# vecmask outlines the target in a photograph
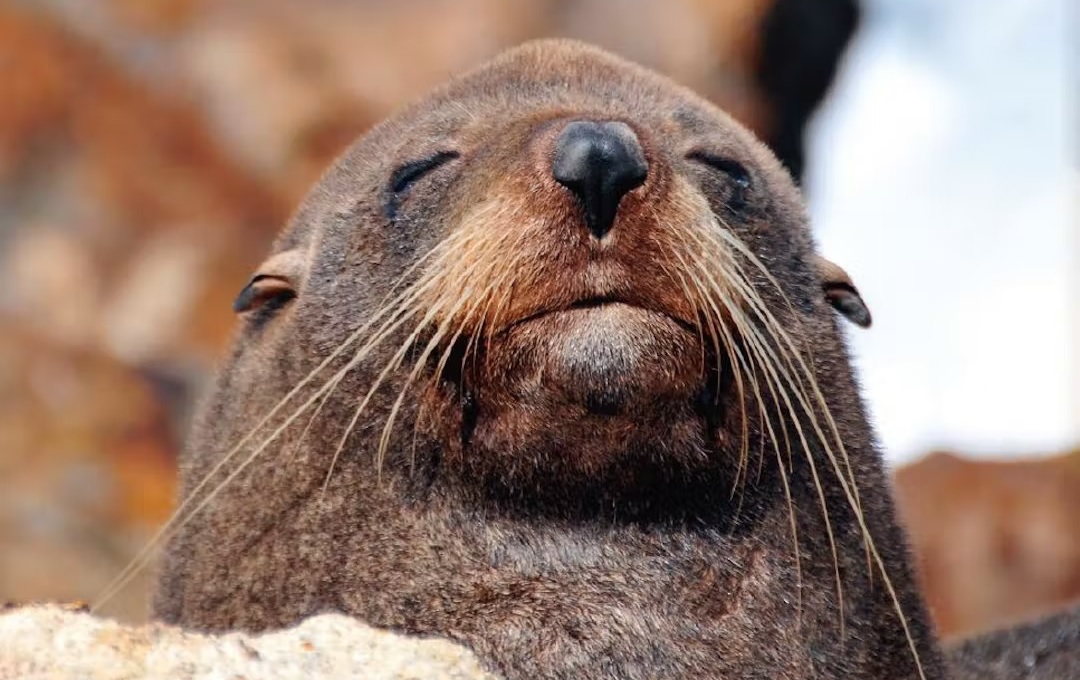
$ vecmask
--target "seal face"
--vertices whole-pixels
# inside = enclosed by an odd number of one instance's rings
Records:
[[[941,668],[832,307],[864,326],[870,315],[846,273],[816,256],[797,189],[771,153],[728,116],[672,82],[586,45],[549,40],[525,45],[443,87],[372,130],[353,146],[315,188],[235,304],[244,317],[231,354],[202,410],[183,463],[183,497],[155,611],[168,621],[205,629],[274,628],[326,609],[344,610],[381,627],[458,638],[505,678],[651,677],[932,677]]]

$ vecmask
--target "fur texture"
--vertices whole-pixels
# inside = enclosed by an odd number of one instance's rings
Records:
[[[1080,678],[1080,609],[1075,608],[1027,624],[980,635],[964,642],[949,650],[949,661],[956,680],[1067,680]]]
[[[527,44],[452,82],[373,129],[344,155],[311,193],[238,303],[245,318],[194,429],[183,463],[181,519],[168,551],[155,613],[166,621],[204,630],[276,628],[325,610],[344,611],[382,628],[460,640],[503,678],[907,678],[943,676],[941,663],[835,313],[828,305],[799,192],[771,153],[724,113],[669,80],[582,44],[547,41]],[[636,132],[649,164],[647,182],[623,197],[610,237],[600,242],[585,229],[581,208],[551,174],[552,145],[560,129],[572,120],[622,120]],[[361,354],[356,352],[393,314],[410,314]]]

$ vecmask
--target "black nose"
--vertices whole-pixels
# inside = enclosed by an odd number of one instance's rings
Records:
[[[623,122],[574,121],[568,124],[556,142],[552,171],[555,179],[573,192],[583,206],[589,230],[599,239],[603,238],[612,227],[620,200],[628,192],[644,183],[648,168],[639,140],[631,128]]]

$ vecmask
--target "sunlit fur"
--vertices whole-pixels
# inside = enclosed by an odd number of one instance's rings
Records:
[[[503,678],[940,677],[942,669],[837,320],[825,297],[798,190],[770,153],[729,117],[665,79],[579,43],[543,42],[526,45],[451,83],[377,127],[352,147],[314,189],[273,250],[301,253],[306,264],[291,302],[248,312],[194,429],[184,461],[182,500],[171,523],[117,581],[116,588],[150,560],[158,543],[170,541],[155,613],[166,620],[205,630],[273,628],[324,610],[344,610],[379,626],[460,640]],[[635,129],[650,165],[646,183],[623,197],[613,229],[602,244],[586,229],[574,197],[550,176],[553,142],[567,122],[579,120],[622,120]],[[403,164],[450,150],[460,155],[416,181],[389,218],[388,179]],[[731,178],[690,158],[701,150],[745,165],[752,182],[737,202]]]

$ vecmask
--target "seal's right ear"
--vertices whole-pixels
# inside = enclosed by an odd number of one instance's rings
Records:
[[[243,313],[261,308],[271,303],[280,305],[295,297],[306,272],[306,261],[305,252],[300,249],[290,249],[271,256],[260,265],[253,276],[234,300],[233,309],[236,313]]]
[[[863,328],[867,328],[873,323],[870,311],[850,277],[844,269],[832,262],[816,254],[812,260],[821,277],[823,290],[826,299],[833,308],[853,323]]]

